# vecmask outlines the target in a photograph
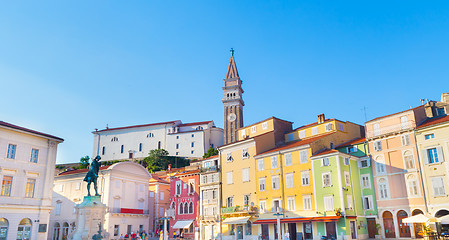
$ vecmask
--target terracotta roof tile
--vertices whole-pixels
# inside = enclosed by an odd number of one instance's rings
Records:
[[[0,121],[0,126],[4,126],[10,128],[23,131],[30,133],[31,133],[43,136],[48,138],[52,138],[61,141],[61,142],[65,140],[64,139],[51,135],[40,132],[26,128],[22,127],[12,124],[2,121]]]
[[[312,157],[328,154],[331,153],[340,153],[340,152],[334,149],[325,149],[321,151],[317,153],[316,152],[313,156],[312,154]]]
[[[169,184],[169,182],[163,179],[162,179],[159,177],[155,175],[152,175],[152,178],[148,181],[151,182],[157,182],[162,183]]]
[[[366,123],[374,121],[380,119],[391,116],[402,113],[409,111],[418,109],[422,107],[424,107],[424,105],[420,105],[420,106],[413,108],[402,111],[387,115],[375,118],[368,121]]]
[[[339,148],[348,146],[356,144],[365,142],[366,140],[366,138],[364,137],[360,138],[353,139],[347,142],[341,144],[335,147],[335,148]]]
[[[443,116],[431,118],[425,121],[416,128],[418,129],[434,125],[442,123],[447,122],[449,121],[449,115],[445,115],[447,116]]]

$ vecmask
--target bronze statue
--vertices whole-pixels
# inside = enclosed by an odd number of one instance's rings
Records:
[[[90,194],[90,186],[92,182],[94,183],[95,195],[96,196],[101,196],[98,194],[97,187],[97,181],[100,163],[99,165],[99,161],[101,158],[98,154],[92,161],[90,165],[89,164],[89,169],[84,179],[88,184],[87,183],[88,196],[92,196]]]

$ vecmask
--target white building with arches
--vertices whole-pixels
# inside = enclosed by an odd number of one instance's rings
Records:
[[[57,150],[57,146],[64,139],[1,121],[0,122],[0,240],[35,240],[47,238],[52,196],[51,191],[53,186],[54,172]]]
[[[101,200],[107,207],[103,229],[108,233],[110,239],[119,239],[121,235],[128,233],[139,231],[149,231],[149,181],[151,175],[145,168],[138,164],[130,161],[126,161],[113,164],[113,165],[100,167],[99,176],[97,181],[98,185],[98,191],[101,196]],[[76,215],[75,206],[83,201],[83,197],[87,195],[87,183],[83,181],[88,169],[79,169],[61,173],[55,177],[55,184],[53,194],[53,204],[55,207],[51,212],[48,239],[57,240],[61,240],[70,239],[76,228]]]

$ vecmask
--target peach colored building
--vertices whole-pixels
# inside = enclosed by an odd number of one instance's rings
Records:
[[[149,181],[149,212],[150,218],[149,228],[152,233],[156,233],[156,229],[163,229],[164,220],[163,219],[165,211],[169,208],[170,186],[168,175],[167,176],[166,172],[161,172],[164,174],[158,175],[158,173],[153,174]]]
[[[366,137],[372,159],[374,182],[375,187],[379,221],[382,227],[381,234],[383,238],[404,238],[419,237],[420,228],[403,223],[401,219],[420,213],[426,212],[419,164],[415,145],[414,130],[418,125],[427,119],[426,112],[426,106],[423,105],[418,107],[393,114],[377,118],[366,122]]]

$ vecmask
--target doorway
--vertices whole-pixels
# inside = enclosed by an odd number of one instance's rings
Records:
[[[237,228],[237,239],[243,239],[243,225],[238,225]]]
[[[377,230],[376,227],[376,223],[375,219],[371,218],[367,218],[367,220],[368,234],[369,238],[375,238]]]
[[[261,227],[262,236],[262,240],[269,240],[269,225],[267,224],[262,224]]]
[[[400,210],[397,214],[397,218],[400,234],[399,232],[400,237],[411,237],[410,227],[405,223],[402,222],[402,218],[403,219],[408,217],[408,215],[404,210]]]
[[[304,235],[304,239],[308,240],[313,239],[312,223],[308,222],[310,223],[303,223],[303,229]]]
[[[0,240],[6,240],[9,226],[9,223],[7,219],[5,218],[0,218]]]
[[[350,225],[351,237],[353,239],[357,239],[357,234],[356,221],[350,221]]]
[[[415,231],[415,237],[418,238],[423,238],[423,224],[421,223],[413,223],[414,233]],[[423,214],[423,213],[420,209],[416,209],[412,212],[412,216],[418,215],[419,214]]]
[[[32,224],[30,219],[26,218],[20,221],[17,232],[17,240],[30,240],[31,236],[31,228]]]
[[[296,240],[297,231],[296,227],[296,223],[288,223],[288,229],[290,238],[288,239],[292,240]]]
[[[336,234],[336,223],[334,222],[327,222],[325,223],[326,227],[326,231],[327,237],[329,239],[336,239],[337,235]]]
[[[383,216],[383,220],[385,233],[385,237],[388,238],[395,238],[395,234],[393,217],[392,213],[388,211],[385,211],[382,216]]]

